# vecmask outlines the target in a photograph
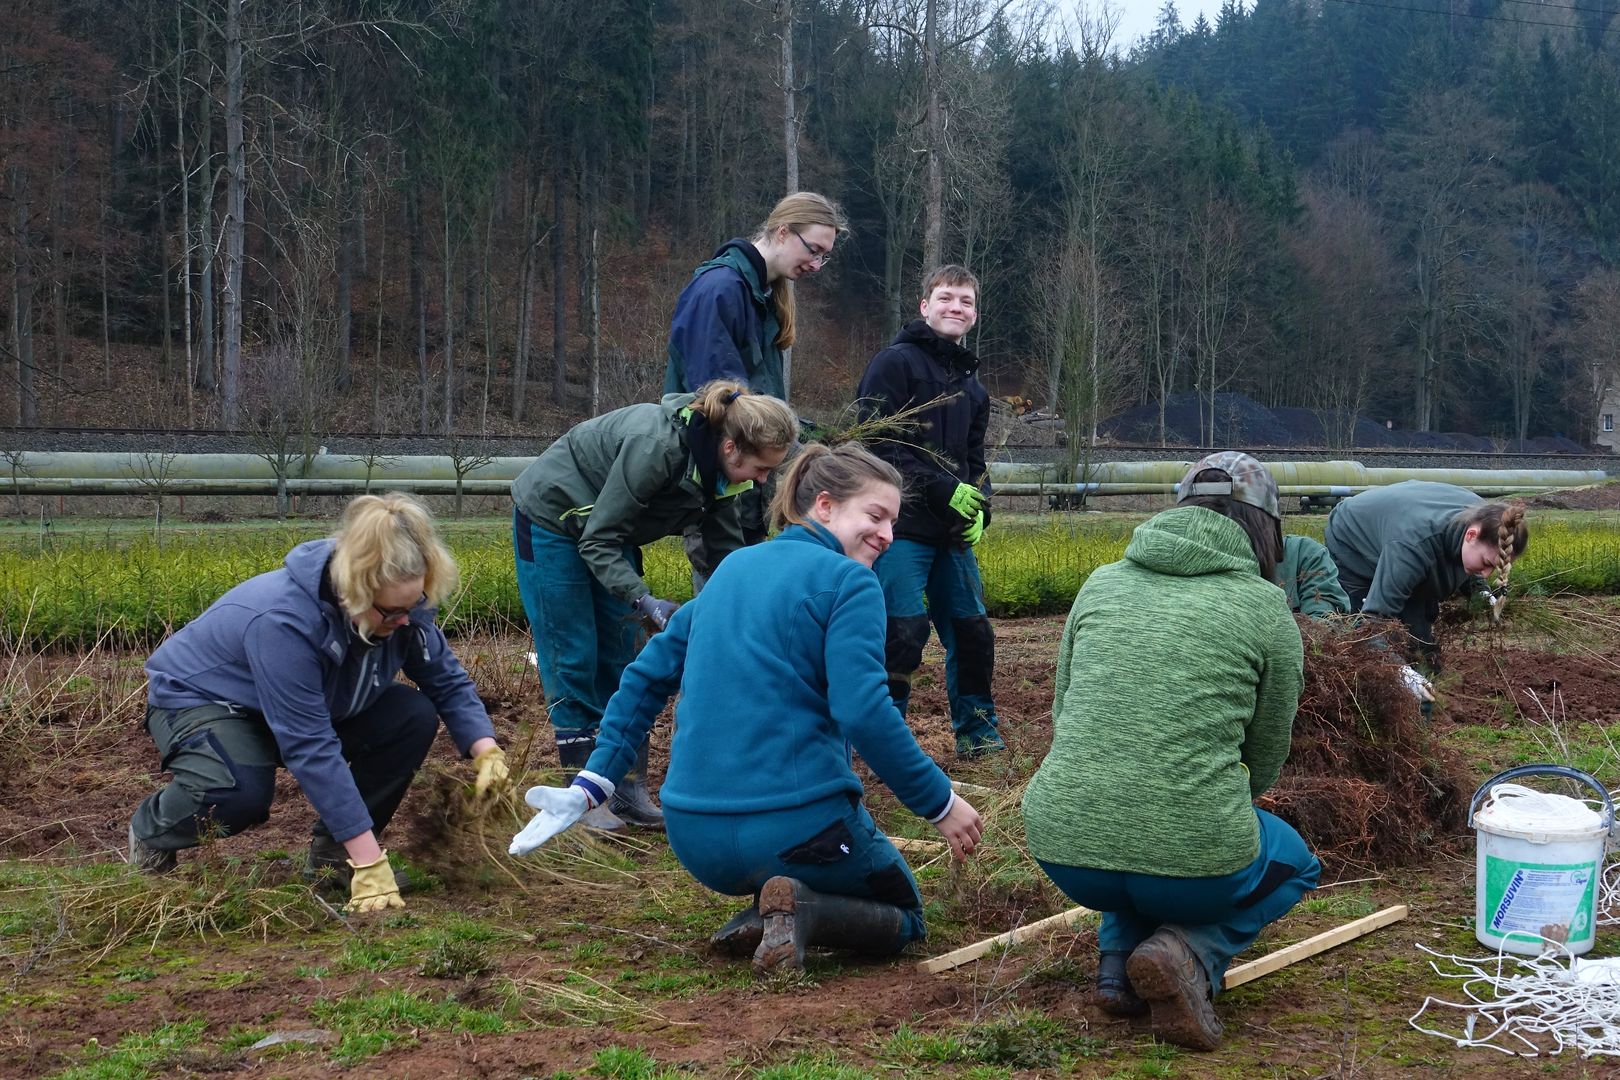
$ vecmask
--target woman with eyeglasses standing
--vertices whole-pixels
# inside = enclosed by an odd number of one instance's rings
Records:
[[[173,781],[141,803],[129,822],[129,863],[157,874],[175,869],[177,851],[196,846],[202,837],[237,833],[267,821],[279,765],[290,769],[317,813],[305,875],[348,886],[350,911],[369,911],[404,906],[380,838],[430,747],[442,718],[459,751],[476,763],[475,794],[484,796],[507,782],[507,765],[480,697],[434,620],[437,607],[455,587],[459,571],[425,507],[410,495],[361,496],[349,503],[336,536],[299,544],[280,567],[235,586],[160,645],[145,664],[149,682],[146,726]],[[394,681],[402,670],[416,686]]]
[[[690,393],[706,383],[722,379],[741,382],[754,392],[786,399],[782,352],[793,345],[797,331],[794,291],[781,286],[818,271],[830,261],[837,238],[848,226],[840,207],[819,194],[801,191],[784,196],[750,238],[732,237],[698,267],[677,301],[669,337],[665,393]]]
[[[828,264],[839,235],[848,229],[841,208],[822,195],[801,190],[781,199],[751,237],[732,237],[698,267],[677,301],[669,336],[665,394],[694,393],[701,386],[719,379],[741,383],[752,391],[787,400],[783,353],[793,345],[797,334],[795,296],[788,284],[820,270]],[[743,497],[738,506],[745,542],[752,545],[765,539],[766,489]],[[687,530],[684,542],[698,589],[718,561],[695,530]]]

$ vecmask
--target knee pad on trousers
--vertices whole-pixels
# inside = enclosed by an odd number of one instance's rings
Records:
[[[951,620],[956,639],[957,691],[963,695],[990,697],[994,667],[994,639],[992,626],[985,615]]]
[[[920,666],[930,627],[926,613],[913,616],[888,617],[887,622],[886,649],[886,666],[891,675],[908,675]]]
[[[233,788],[209,791],[201,799],[202,806],[199,815],[199,837],[211,829],[217,829],[221,835],[233,835],[267,822],[274,795],[276,769],[272,766],[254,766],[232,765],[232,772],[236,782]]]

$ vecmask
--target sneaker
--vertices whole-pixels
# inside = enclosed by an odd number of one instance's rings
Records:
[[[988,727],[975,732],[956,735],[956,752],[959,758],[972,759],[1006,751],[1006,744],[994,727]]]
[[[1174,1044],[1200,1051],[1214,1050],[1220,1045],[1224,1030],[1214,1010],[1209,980],[1202,963],[1181,935],[1169,927],[1162,927],[1132,952],[1127,962],[1128,978],[1136,993],[1147,1002],[1151,1011],[1151,1025],[1155,1035]]]
[[[132,818],[128,830],[128,847],[127,862],[138,870],[150,874],[169,874],[177,868],[177,852],[170,850],[161,850],[150,847],[137,837]]]

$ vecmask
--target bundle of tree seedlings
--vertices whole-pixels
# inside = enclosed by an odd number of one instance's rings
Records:
[[[1299,619],[1305,650],[1305,682],[1294,726],[1292,751],[1278,782],[1258,803],[1293,824],[1332,871],[1352,867],[1382,867],[1420,859],[1461,837],[1473,784],[1461,757],[1432,737],[1419,705],[1400,679],[1402,626],[1393,622]]]

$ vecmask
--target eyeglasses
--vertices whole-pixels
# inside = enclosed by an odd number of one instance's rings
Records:
[[[832,250],[820,251],[805,240],[802,234],[793,229],[794,235],[798,238],[810,257],[813,265],[818,269],[824,267],[831,261],[833,254]]]
[[[428,601],[428,595],[424,592],[416,603],[409,607],[399,608],[384,608],[374,604],[372,609],[379,617],[381,623],[397,622],[408,619],[413,612],[426,605]]]

